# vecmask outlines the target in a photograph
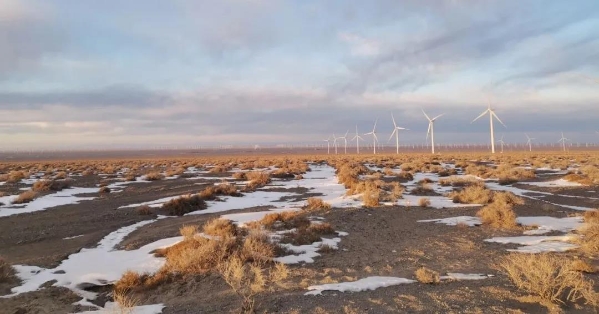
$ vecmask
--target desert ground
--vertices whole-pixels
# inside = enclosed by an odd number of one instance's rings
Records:
[[[4,156],[0,162],[0,313],[450,313],[595,313],[599,307],[598,280],[599,222],[599,154],[589,151],[488,154],[472,152],[384,154],[326,154],[321,151],[286,154],[269,152],[163,155],[56,156],[52,158]]]

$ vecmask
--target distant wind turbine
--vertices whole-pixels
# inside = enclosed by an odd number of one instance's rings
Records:
[[[355,138],[356,142],[357,155],[358,154],[360,153],[359,144],[359,140],[365,140],[359,135],[358,130],[358,128],[356,124],[356,133],[354,137],[353,139],[352,137],[352,142]]]
[[[491,145],[492,152],[494,155],[495,151],[494,128],[493,123],[493,118],[496,118],[503,126],[507,128],[505,125],[499,118],[491,107],[491,105],[489,101],[488,108],[484,112],[471,122],[472,123],[474,122],[488,113],[490,118],[490,125]]]
[[[558,142],[558,143],[560,142],[562,143],[563,151],[566,151],[566,141],[570,139],[565,138],[564,134],[562,131],[562,136]]]
[[[376,127],[378,120],[377,118],[375,121],[375,123],[372,131],[368,133],[363,134],[366,135],[372,135],[373,137],[373,153],[376,154],[376,147],[378,140],[378,139],[376,135]]]
[[[334,135],[336,134],[333,134],[333,139],[334,139],[333,143],[335,150],[335,154],[338,154],[338,146],[337,142],[338,138]]]
[[[325,141],[327,144],[327,154],[330,154],[330,138],[326,138],[328,139],[322,140]]]
[[[499,141],[501,145],[501,153],[505,152],[504,151],[504,145],[505,143],[503,139],[504,139],[504,135],[502,135],[501,139]]]
[[[437,116],[432,119],[428,116],[424,110],[422,108],[422,111],[426,118],[428,119],[429,123],[427,134],[427,140],[430,134],[431,139],[432,153],[433,155],[435,152],[434,133],[434,122],[440,117],[444,115],[445,114],[441,114]]]
[[[392,119],[394,127],[394,129],[388,141],[389,141],[392,139],[393,135],[395,135],[396,143],[396,154],[399,154],[399,131],[402,130],[407,130],[407,129],[402,127],[398,127],[394,118],[393,113],[392,115]]]
[[[344,154],[347,154],[347,136],[349,132],[349,129],[343,137],[339,137],[339,139],[343,139],[344,141]]]
[[[525,134],[527,138],[527,144],[529,147],[529,151],[532,151],[532,140],[536,139],[535,138],[531,138],[526,134]]]

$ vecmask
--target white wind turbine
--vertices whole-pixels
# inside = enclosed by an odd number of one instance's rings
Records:
[[[394,118],[393,113],[392,115],[392,119],[394,127],[394,129],[388,141],[389,141],[392,139],[393,135],[395,135],[396,143],[396,154],[399,154],[399,131],[402,130],[409,130],[407,129],[402,127],[398,127]]]
[[[358,130],[358,128],[356,124],[356,133],[354,137],[353,139],[352,137],[352,142],[355,138],[356,142],[357,155],[358,154],[360,153],[359,146],[359,140],[365,140],[359,135]]]
[[[434,122],[440,117],[444,115],[445,114],[441,114],[437,116],[432,119],[427,115],[423,109],[422,110],[422,111],[426,118],[428,119],[429,123],[427,134],[427,141],[430,134],[431,139],[432,153],[433,155],[435,152],[434,133]]]
[[[368,133],[363,134],[366,135],[372,135],[373,137],[373,153],[376,154],[376,147],[378,140],[378,138],[376,134],[376,127],[378,120],[377,118],[375,121],[375,123],[372,131]]]
[[[535,138],[531,138],[526,134],[525,134],[527,138],[527,144],[529,147],[529,151],[532,151],[532,140],[536,139]]]
[[[349,132],[349,129],[343,137],[339,137],[339,139],[343,139],[344,141],[344,153],[347,154],[347,136]]]
[[[501,153],[505,152],[504,151],[504,145],[505,143],[503,139],[504,139],[504,138],[503,134],[501,138],[499,141],[501,145]]]
[[[565,138],[564,134],[562,131],[562,136],[558,142],[558,143],[560,142],[562,143],[563,151],[566,151],[566,141],[570,139]]]
[[[338,138],[334,135],[336,134],[333,134],[333,139],[334,139],[333,143],[335,151],[335,154],[338,154],[338,146],[337,142]]]
[[[327,143],[327,154],[330,154],[330,138],[326,138],[328,139],[322,140]]]
[[[493,123],[493,118],[496,118],[503,126],[507,128],[505,125],[499,118],[491,107],[491,105],[489,102],[488,108],[484,112],[471,122],[472,123],[474,122],[488,113],[490,118],[490,125],[491,145],[492,152],[494,155],[495,151],[494,128]]]

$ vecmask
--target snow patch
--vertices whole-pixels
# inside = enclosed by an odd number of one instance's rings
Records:
[[[357,281],[331,284],[317,285],[308,287],[309,292],[305,293],[305,295],[321,295],[323,291],[355,292],[358,292],[371,290],[375,290],[379,288],[393,286],[403,284],[408,284],[416,282],[416,281],[404,278],[394,277],[374,276],[361,279]]]

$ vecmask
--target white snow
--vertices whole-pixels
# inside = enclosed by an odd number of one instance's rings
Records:
[[[123,309],[117,304],[113,302],[106,302],[105,307],[97,310],[88,311],[80,312],[79,313],[104,314],[126,313],[129,314],[160,314],[165,307],[164,304],[158,304],[138,306]]]
[[[134,250],[129,251],[115,250],[115,246],[119,244],[128,234],[141,227],[152,223],[157,220],[148,220],[121,228],[111,233],[101,240],[96,248],[84,249],[71,255],[55,268],[47,269],[34,266],[17,265],[13,266],[17,272],[17,276],[23,280],[22,285],[12,289],[13,294],[4,297],[11,297],[23,293],[38,290],[44,283],[55,280],[54,286],[62,286],[70,289],[82,297],[93,300],[97,294],[83,290],[89,286],[101,286],[111,284],[118,280],[127,270],[131,270],[143,273],[155,273],[164,263],[164,259],[155,257],[151,252],[159,248],[171,246],[181,241],[183,237],[178,237],[163,239]]]
[[[273,260],[285,264],[313,263],[315,257],[319,256],[321,255],[317,252],[322,245],[327,245],[334,249],[338,249],[338,244],[341,240],[340,238],[336,238],[330,239],[322,238],[322,241],[313,243],[308,245],[295,246],[291,244],[279,244],[283,247],[297,254],[274,258]]]
[[[491,277],[495,277],[493,275],[485,274],[474,274],[454,273],[447,273],[447,275],[445,276],[441,276],[440,280],[478,280],[487,279]]]
[[[582,186],[582,184],[575,182],[571,182],[564,179],[556,179],[558,180],[539,182],[522,182],[522,184],[533,185],[533,186],[544,187],[577,187]]]
[[[417,222],[432,222],[444,224],[448,225],[453,226],[457,225],[461,223],[465,224],[469,226],[475,226],[480,225],[482,224],[479,218],[471,216],[459,216],[455,217],[452,217],[440,219],[420,220]]]
[[[70,204],[77,204],[82,201],[95,199],[95,197],[78,197],[77,194],[92,193],[98,193],[98,188],[84,188],[76,187],[67,189],[51,194],[46,195],[35,199],[28,203],[20,205],[14,205],[6,204],[0,207],[0,217],[10,216],[17,214],[32,212],[45,210],[53,207]],[[9,196],[13,199],[17,196]],[[3,198],[0,198],[0,202],[3,202]]]
[[[559,218],[544,216],[539,216],[537,217],[519,217],[515,220],[520,224],[526,226],[531,226],[535,225],[539,228],[532,230],[528,230],[523,233],[526,235],[537,235],[547,233],[553,231],[568,232],[578,228],[582,226],[583,222],[583,217],[571,217]]]
[[[323,291],[355,292],[374,290],[383,287],[395,286],[396,285],[413,283],[416,281],[404,278],[394,277],[373,276],[365,278],[352,282],[347,282],[330,284],[318,285],[308,287],[309,292],[305,293],[305,295],[321,295]]]
[[[564,252],[576,248],[576,245],[568,243],[575,238],[570,235],[566,235],[562,236],[528,236],[506,237],[497,237],[484,240],[486,242],[492,242],[506,244],[510,243],[522,245],[521,247],[509,251],[525,253],[555,252]]]
[[[62,239],[64,240],[68,240],[77,238],[85,236],[83,235],[76,235],[78,236],[66,237]]]

